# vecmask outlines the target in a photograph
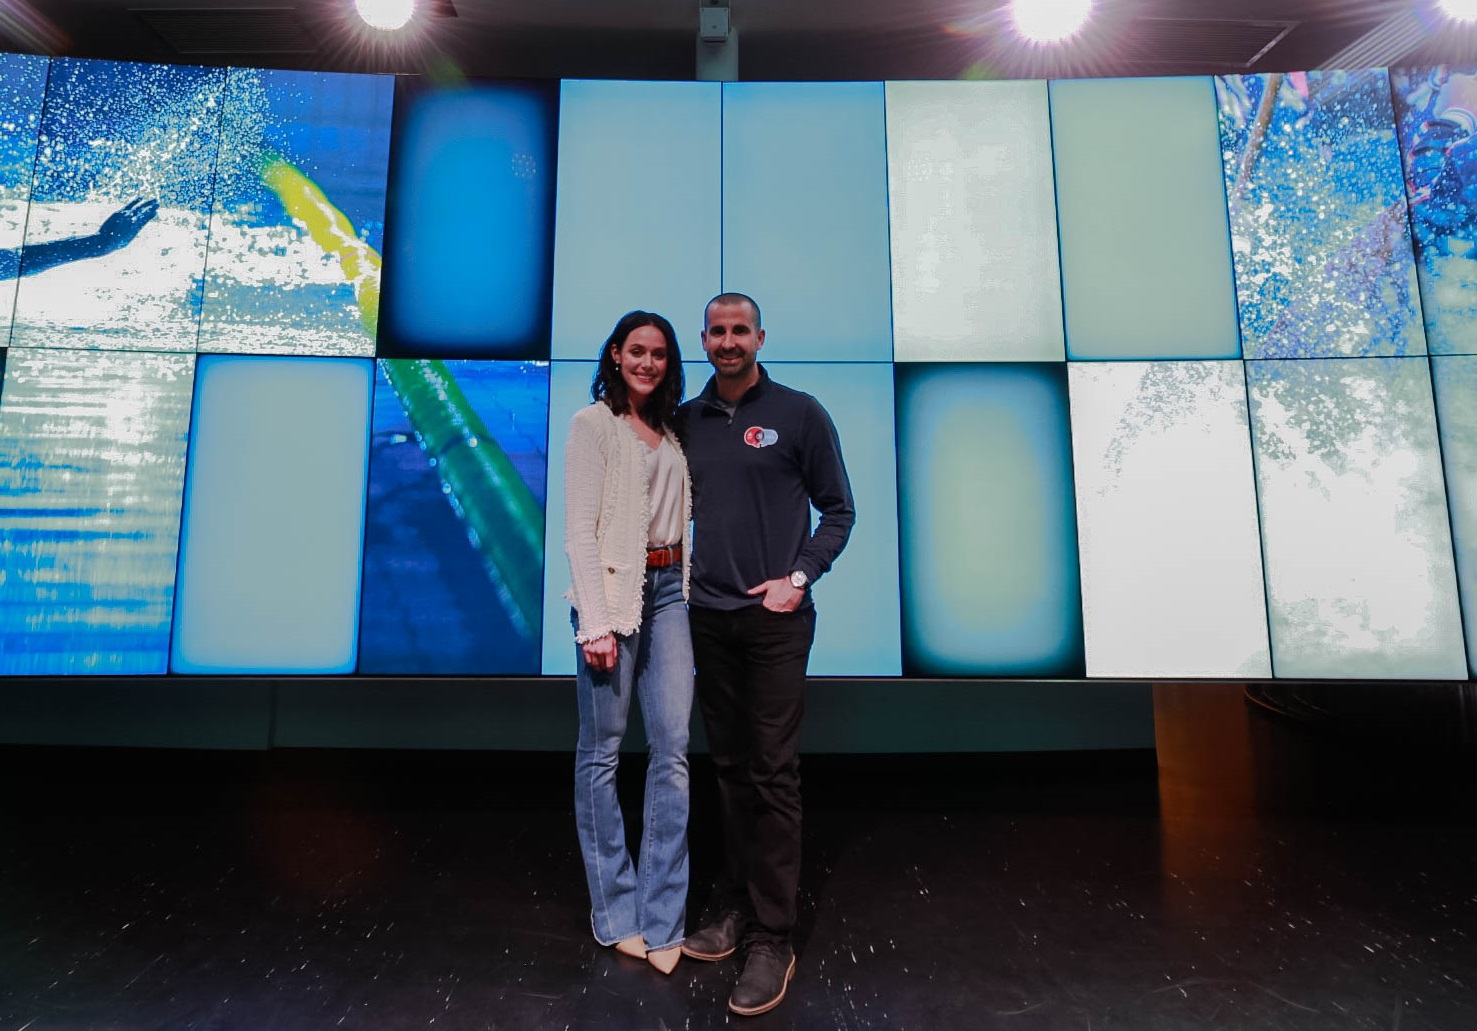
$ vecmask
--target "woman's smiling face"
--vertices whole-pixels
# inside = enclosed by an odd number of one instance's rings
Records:
[[[620,346],[614,350],[614,357],[634,408],[641,409],[665,379],[668,361],[666,339],[662,332],[654,326],[641,326],[631,331]]]

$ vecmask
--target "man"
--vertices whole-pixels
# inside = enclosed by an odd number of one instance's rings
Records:
[[[853,500],[834,424],[815,398],[772,381],[756,357],[765,340],[758,305],[744,294],[723,293],[708,303],[701,343],[715,372],[700,395],[682,407],[679,422],[693,481],[694,547],[691,572],[690,619],[696,669],[696,690],[718,779],[725,852],[714,920],[687,937],[682,952],[696,960],[721,960],[744,946],[744,967],[729,1000],[729,1010],[743,1016],[765,1013],[780,1003],[796,965],[791,937],[796,918],[801,826],[798,749],[807,663],[816,625],[810,587],[828,570],[848,540],[854,520]],[[821,513],[814,533],[809,529],[812,505]]]

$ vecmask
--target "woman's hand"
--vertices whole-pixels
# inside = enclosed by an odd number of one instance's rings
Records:
[[[608,633],[582,645],[584,657],[590,668],[597,671],[607,671],[614,668],[618,652],[616,639],[614,633]]]

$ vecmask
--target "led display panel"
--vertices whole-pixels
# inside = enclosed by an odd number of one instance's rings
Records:
[[[385,197],[394,79],[385,76],[236,69],[229,70],[211,216],[199,348],[202,352],[373,357],[378,316]]]
[[[1390,72],[1402,158],[1427,344],[1430,354],[1477,354],[1477,162],[1477,71],[1441,67]]]
[[[1107,677],[1267,677],[1272,676],[1244,372],[1241,361],[1162,362],[1072,363],[1069,374],[1087,675]]]
[[[723,86],[723,196],[722,200],[723,288],[748,294],[759,303],[765,330],[787,343],[782,354],[766,355],[769,361],[890,361],[892,357],[884,96],[882,83],[730,83]]]
[[[1064,351],[1050,122],[1045,82],[903,82],[886,84],[886,120],[895,359],[901,361],[1062,360]]]
[[[543,633],[541,667],[543,674],[573,676],[576,670],[575,645],[570,601],[567,595],[571,588],[570,568],[564,546],[565,526],[565,458],[570,420],[585,405],[591,403],[591,385],[597,366],[593,361],[557,361],[550,363],[548,422],[548,496],[546,518],[543,605]],[[701,369],[695,365],[685,370],[694,391]]]
[[[186,673],[352,673],[355,664],[372,368],[372,360],[205,355],[198,358],[171,650],[171,669]]]
[[[686,361],[701,361],[702,304],[721,289],[722,87],[719,83],[615,82],[565,81],[560,99],[558,193],[555,233],[552,354],[554,358],[586,360],[593,356],[620,315],[635,308],[660,313],[675,325]]]
[[[1052,81],[1049,86],[1068,356],[1075,359],[1205,359],[1238,357],[1240,352],[1225,197],[1221,180],[1214,93],[1209,79],[1196,77]]]
[[[59,59],[52,61],[39,135],[38,151],[11,345],[190,352],[196,349],[209,216],[226,72],[222,69]]]
[[[25,225],[31,193],[38,132],[49,62],[45,57],[17,54],[0,54],[0,109],[5,115],[0,121],[0,346],[9,343],[17,282],[20,274]]]
[[[388,211],[383,302],[378,353],[383,357],[547,359],[549,347],[558,107],[556,84],[495,83],[418,91],[402,83],[398,98]]]
[[[0,399],[0,602],[0,674],[160,674],[166,672],[195,356],[80,350],[11,349]]]
[[[546,454],[548,434],[549,374],[548,363],[381,359],[374,395],[359,662],[363,673],[538,674],[541,632]]]
[[[904,365],[897,368],[897,424],[904,670],[923,676],[1064,677],[1083,674],[1082,616],[1073,489],[1066,367],[1060,364],[1003,363],[970,365]]]
[[[1468,671],[1477,672],[1477,636],[1472,625],[1477,616],[1477,356],[1444,356],[1431,359],[1442,456],[1445,475],[1461,602],[1467,625]]]
[[[897,493],[893,376],[890,366],[870,364],[775,364],[768,369],[776,381],[813,395],[826,409],[837,429],[858,516],[849,541],[830,571],[812,589],[818,621],[808,669],[811,676],[893,676],[901,674]],[[693,367],[694,393],[702,385],[701,368]],[[703,547],[700,537],[694,539],[694,550]]]
[[[1420,355],[1426,348],[1398,148],[1395,138],[1389,79],[1384,69],[1228,76],[1216,79],[1226,192],[1230,211],[1244,355],[1248,358],[1287,358]]]
[[[1428,362],[1418,357],[1249,362],[1247,371],[1267,583],[1274,673],[1279,677],[1463,679],[1467,669]]]
[[[814,588],[818,627],[808,669],[811,676],[887,676],[901,673],[898,573],[897,494],[893,439],[894,415],[892,373],[888,365],[785,363],[769,367],[775,380],[815,396],[833,418],[847,463],[858,519],[843,555]],[[548,543],[545,575],[543,673],[551,675],[573,675],[576,666],[569,604],[570,573],[564,549],[564,457],[569,421],[589,400],[595,362],[556,362],[552,364],[550,418],[550,492],[546,537]],[[706,381],[706,365],[687,366],[689,396],[696,396]],[[701,527],[696,527],[694,550],[701,548]]]

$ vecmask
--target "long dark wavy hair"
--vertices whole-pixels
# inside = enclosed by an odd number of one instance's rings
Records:
[[[681,356],[675,332],[669,321],[659,314],[637,310],[623,315],[601,348],[597,369],[592,382],[591,392],[594,402],[604,401],[616,415],[625,415],[631,408],[628,390],[615,361],[614,352],[623,346],[631,332],[642,327],[654,327],[661,332],[666,342],[667,360],[665,375],[640,414],[645,423],[661,432],[673,426],[677,408],[685,394],[685,379]]]

